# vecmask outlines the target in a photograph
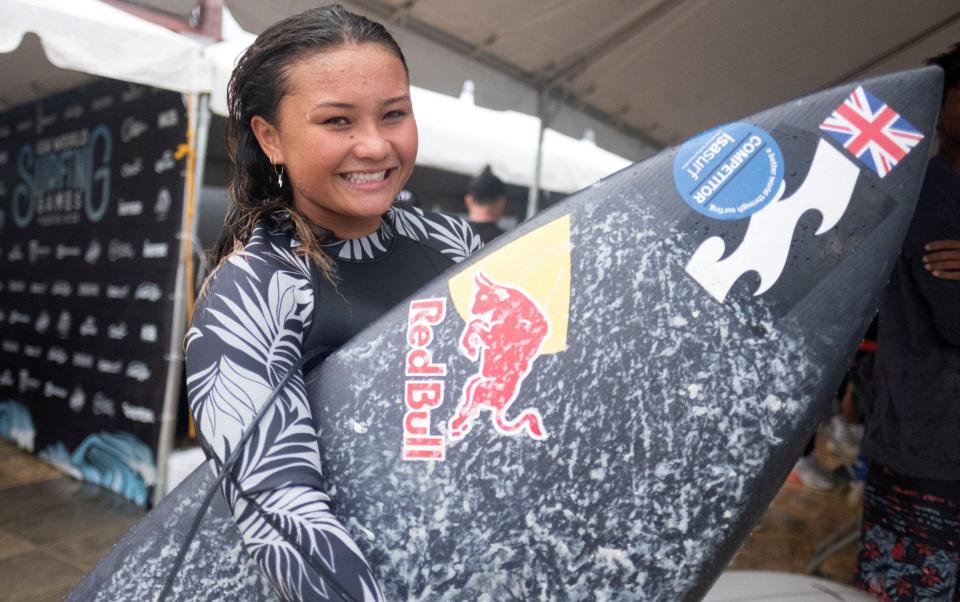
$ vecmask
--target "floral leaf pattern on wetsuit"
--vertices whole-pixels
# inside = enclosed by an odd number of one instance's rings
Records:
[[[211,278],[195,313],[194,324],[186,336],[189,403],[213,470],[217,472],[267,398],[302,355],[305,335],[314,323],[314,278],[321,277],[310,263],[293,252],[297,245],[281,211],[258,225],[245,248],[230,258]],[[222,489],[241,532],[245,546],[282,597],[288,600],[340,600],[325,575],[332,575],[357,600],[379,601],[384,598],[358,545],[330,509],[330,499],[323,490],[319,447],[301,372],[293,376],[248,441]],[[364,238],[324,245],[324,250],[339,261],[364,261],[386,256],[396,236],[405,236],[456,262],[482,245],[464,220],[393,207],[384,217],[380,229]]]
[[[302,335],[309,328],[313,310],[310,265],[291,251],[289,242],[260,224],[246,247],[221,267],[208,286],[194,324],[187,336],[188,390],[190,405],[213,469],[218,470],[258,410],[301,355]],[[322,491],[318,444],[301,373],[292,377],[245,447],[223,490],[241,531],[245,546],[283,598],[290,600],[333,600],[324,572],[330,574],[357,599],[380,600],[384,599],[368,566],[349,533],[330,512],[328,496]]]

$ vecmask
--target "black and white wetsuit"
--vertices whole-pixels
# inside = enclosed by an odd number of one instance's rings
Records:
[[[217,471],[269,395],[304,352],[320,346],[339,346],[446,268],[480,248],[480,240],[464,220],[395,206],[385,215],[378,231],[359,239],[337,241],[323,246],[336,263],[336,287],[307,259],[293,253],[297,244],[282,213],[258,224],[243,251],[232,256],[211,276],[186,339],[188,393],[191,410],[212,468]],[[354,538],[330,511],[330,499],[324,492],[318,444],[301,370],[288,382],[276,404],[265,415],[223,488],[248,550],[285,600],[339,600],[324,576],[322,566],[357,600],[383,600],[383,596]]]

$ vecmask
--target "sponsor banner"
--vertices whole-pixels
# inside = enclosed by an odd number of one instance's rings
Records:
[[[118,491],[140,502],[150,498],[167,366],[164,358],[171,326],[178,245],[176,237],[182,207],[186,162],[178,152],[186,138],[187,119],[183,99],[177,93],[106,80],[0,113],[0,129],[10,133],[0,141],[0,329],[2,333],[0,399],[8,402],[8,414],[17,416],[16,429],[0,429],[0,435],[91,480],[110,484],[114,473],[127,475]],[[111,448],[114,458],[136,460],[126,468],[82,465],[90,446]]]

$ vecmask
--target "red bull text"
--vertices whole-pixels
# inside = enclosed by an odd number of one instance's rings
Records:
[[[431,432],[431,412],[444,402],[444,378],[447,365],[434,362],[429,346],[434,336],[433,327],[442,322],[446,315],[446,299],[439,298],[411,301],[408,315],[407,338],[409,349],[406,358],[405,404],[403,454],[404,460],[445,460],[445,447],[443,435]]]

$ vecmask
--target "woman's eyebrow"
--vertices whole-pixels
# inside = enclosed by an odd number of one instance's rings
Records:
[[[322,108],[355,109],[357,105],[348,102],[330,101],[316,103],[311,109],[311,111]],[[382,104],[386,106],[410,100],[409,95],[402,95],[400,96],[392,97],[384,101]]]

